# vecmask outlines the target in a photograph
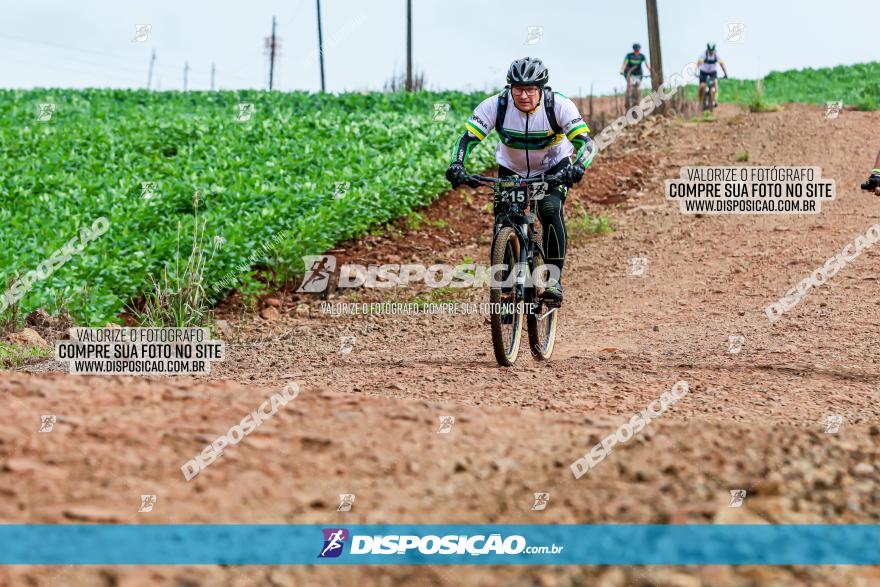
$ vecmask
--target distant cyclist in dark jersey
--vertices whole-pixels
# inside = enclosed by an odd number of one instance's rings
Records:
[[[572,100],[546,86],[550,74],[541,60],[529,57],[512,62],[507,74],[507,88],[500,93],[487,98],[478,105],[465,125],[465,132],[454,145],[453,160],[446,173],[446,178],[455,187],[467,182],[466,159],[472,147],[484,139],[494,129],[501,139],[496,149],[499,176],[533,177],[537,175],[561,173],[564,186],[553,186],[536,207],[543,231],[543,244],[547,264],[558,267],[561,275],[567,248],[567,235],[563,215],[563,205],[569,188],[580,181],[596,152],[596,147],[589,135],[589,129]],[[543,296],[561,304],[563,295],[561,282],[550,279]]]
[[[717,67],[719,64],[724,72],[724,79],[728,77],[727,71],[724,62],[718,55],[716,51],[716,45],[713,43],[707,43],[706,51],[702,54],[698,60],[699,72],[699,82],[698,99],[701,104],[704,90],[705,91],[707,81],[709,77],[717,78]],[[716,85],[715,92],[715,100],[716,106],[719,94],[719,89]]]
[[[642,68],[643,66],[650,74],[651,70],[645,56],[641,51],[641,46],[638,42],[632,45],[633,51],[625,56],[620,73],[627,78],[627,94],[631,91],[631,84],[641,84],[641,80],[644,75]]]

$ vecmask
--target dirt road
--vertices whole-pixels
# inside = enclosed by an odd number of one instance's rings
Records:
[[[542,365],[523,355],[515,368],[497,368],[484,316],[323,316],[319,300],[282,295],[281,317],[239,319],[233,302],[226,311],[232,329],[227,360],[203,380],[78,377],[54,373],[0,373],[4,401],[0,410],[0,522],[9,523],[119,522],[124,523],[481,523],[879,523],[880,426],[878,324],[880,266],[878,251],[868,250],[772,325],[763,310],[880,219],[880,201],[857,188],[876,148],[880,112],[848,112],[827,121],[818,107],[789,105],[780,113],[751,114],[724,106],[714,122],[648,121],[602,154],[566,204],[570,224],[580,207],[612,218],[616,231],[609,235],[575,239],[566,268],[566,298],[555,356]],[[123,585],[167,582],[218,585],[448,584],[493,585],[871,585],[880,581],[878,569],[847,567],[626,567],[438,568],[19,567],[0,571],[2,580],[11,583]],[[838,198],[813,216],[685,216],[663,198],[663,180],[677,177],[681,166],[735,164],[744,151],[753,165],[815,165],[836,182]],[[491,220],[483,210],[486,197],[461,188],[427,209],[424,224],[398,236],[372,237],[339,248],[338,257],[356,262],[452,262],[485,260]],[[271,393],[292,380],[303,387],[299,398],[190,483],[184,480],[179,467]],[[575,480],[568,465],[679,380],[689,382],[689,394],[582,478]],[[358,299],[405,299],[418,291],[360,292]],[[626,271],[630,257],[648,258],[645,275],[635,278]],[[40,414],[58,415],[52,434],[36,433]],[[551,493],[546,511],[531,511],[534,491]],[[158,495],[154,512],[137,513],[141,494]],[[358,496],[351,512],[335,511],[341,492]],[[734,489],[748,491],[742,507],[728,507]],[[441,415],[456,418],[450,433],[437,433]],[[729,352],[730,335],[745,336],[740,352]],[[456,299],[484,302],[485,292],[467,292]],[[830,416],[843,418],[837,433],[826,432]],[[352,295],[330,298],[331,303],[353,301]]]

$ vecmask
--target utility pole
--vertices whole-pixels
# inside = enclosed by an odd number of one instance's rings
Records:
[[[325,83],[324,60],[323,38],[322,34],[321,7],[320,0],[316,0],[317,4],[317,19],[318,31],[319,53],[320,70],[321,88],[321,92],[325,92]]]
[[[407,0],[407,60],[406,83],[406,92],[413,92],[412,61],[412,0]]]
[[[272,24],[272,30],[269,49],[270,53],[269,85],[270,92],[273,88],[274,74],[274,67],[276,52],[276,19],[273,15]]]
[[[183,84],[183,92],[187,91],[188,85],[188,77],[189,69],[188,61],[185,61],[184,67]]]
[[[210,84],[211,91],[215,91],[215,78],[216,68],[214,63],[212,63],[211,68],[211,86]]]
[[[155,60],[156,62],[156,52],[154,48],[151,53],[151,57],[149,65],[148,74],[148,78],[147,89],[149,90],[151,87],[151,83]]]
[[[663,74],[662,59],[657,4],[656,0],[646,0],[649,41],[650,61],[652,86],[652,90],[657,91],[664,79]],[[660,112],[665,112],[665,102],[656,109]]]

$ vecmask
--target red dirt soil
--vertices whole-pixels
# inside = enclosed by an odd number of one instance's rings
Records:
[[[0,412],[0,522],[9,523],[485,523],[879,523],[880,427],[878,325],[878,251],[868,250],[772,325],[762,310],[880,219],[880,200],[857,189],[876,149],[880,112],[848,112],[826,121],[818,107],[788,105],[780,113],[750,114],[725,105],[712,122],[649,119],[602,153],[566,203],[570,226],[580,208],[612,217],[615,233],[575,239],[566,264],[566,297],[555,354],[548,363],[536,363],[524,354],[514,368],[498,368],[492,355],[489,329],[483,316],[331,316],[320,313],[320,298],[280,293],[280,318],[241,314],[235,296],[226,306],[228,358],[201,379],[69,376],[51,362],[0,375],[4,400]],[[150,584],[235,585],[584,585],[619,586],[876,585],[880,577],[877,567],[731,566],[645,567],[34,567],[0,569],[3,584],[139,585]],[[752,165],[816,165],[837,182],[837,198],[815,216],[685,216],[664,199],[663,180],[677,177],[681,166],[733,165],[744,150]],[[338,246],[340,263],[486,261],[490,228],[485,194],[465,188],[453,191],[425,210],[422,227]],[[290,380],[302,385],[301,396],[189,483],[179,466]],[[574,479],[568,465],[680,379],[690,383],[688,395],[581,479]],[[332,294],[328,302],[409,299],[422,290]],[[629,277],[626,262],[635,255],[650,259],[644,277]],[[36,433],[41,413],[58,415],[54,432]],[[137,513],[141,493],[159,496],[153,513]],[[533,492],[551,492],[547,510],[531,511]],[[340,492],[358,496],[351,512],[336,512]],[[728,508],[732,488],[748,490],[743,507]],[[455,292],[454,300],[485,301],[487,291]],[[844,417],[838,434],[824,432],[828,415]],[[728,336],[745,335],[741,353],[729,353]],[[453,431],[438,434],[439,417],[455,416]],[[351,353],[341,352],[342,336],[355,336]]]

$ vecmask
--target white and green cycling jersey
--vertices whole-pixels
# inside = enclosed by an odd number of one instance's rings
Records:
[[[510,99],[502,125],[503,132],[496,150],[497,163],[524,177],[534,176],[548,171],[565,158],[570,157],[576,150],[572,142],[574,140],[580,149],[588,137],[589,129],[573,101],[557,91],[553,97],[553,110],[562,132],[558,135],[552,128],[543,103],[543,94],[538,105],[528,113],[520,111]],[[469,120],[465,124],[466,130],[481,141],[496,127],[499,99],[497,94],[485,99],[477,106]]]

